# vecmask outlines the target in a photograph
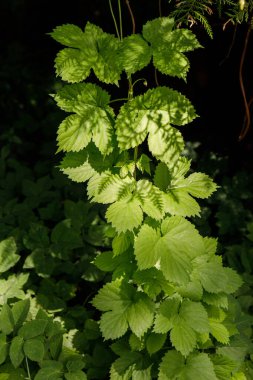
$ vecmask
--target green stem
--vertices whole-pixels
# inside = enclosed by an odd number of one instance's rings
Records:
[[[109,0],[109,4],[111,13],[114,23],[116,31],[117,36],[120,40],[120,36],[118,28],[116,19],[114,14],[113,7],[112,8],[111,0]]]
[[[123,33],[122,22],[122,17],[121,4],[121,0],[118,0],[118,6],[119,18],[120,34],[120,38],[122,41],[123,37]]]
[[[109,104],[120,101],[125,101],[129,99],[130,98],[116,98],[118,99],[111,100],[109,103]]]
[[[26,355],[25,358],[26,364],[28,376],[28,380],[32,380],[31,377],[29,368],[29,364]]]

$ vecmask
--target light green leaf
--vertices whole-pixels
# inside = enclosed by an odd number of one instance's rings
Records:
[[[169,350],[164,356],[162,360],[160,365],[159,370],[158,380],[174,380],[181,379],[181,375],[185,364],[185,360],[181,353],[174,350]]]
[[[115,236],[112,242],[112,247],[114,255],[115,256],[117,256],[125,252],[130,246],[133,240],[132,234],[128,232],[124,233],[121,233]]]
[[[2,307],[0,314],[0,331],[7,335],[8,335],[13,332],[15,323],[11,309],[8,304],[4,304]]]
[[[128,76],[140,70],[149,64],[151,57],[151,51],[149,46],[142,37],[141,35],[137,34],[132,35],[124,38],[121,45],[120,50],[120,57],[121,63],[125,71],[127,72]]]
[[[162,162],[160,162],[156,167],[155,171],[154,180],[154,184],[163,191],[166,192],[171,182],[171,174],[166,164]]]
[[[87,188],[88,196],[93,200],[99,203],[103,203],[105,204],[114,202],[131,194],[133,187],[134,183],[134,179],[129,177],[122,178],[118,175],[114,175],[108,171],[101,174],[101,175],[97,174],[92,177],[89,182]]]
[[[64,45],[69,47],[80,48],[82,45],[84,37],[84,33],[83,32],[78,26],[71,24],[64,24],[56,27],[49,35],[58,42]]]
[[[8,299],[13,298],[17,298],[21,299],[25,298],[25,294],[22,288],[27,281],[29,277],[29,273],[22,273],[18,275],[13,275],[9,276],[7,280],[0,280],[0,304],[2,304],[6,303]]]
[[[146,294],[142,293],[138,293],[136,298],[127,311],[128,315],[127,319],[128,319],[129,326],[133,332],[137,337],[141,337],[151,326],[153,322],[154,308],[154,304]]]
[[[159,87],[147,91],[144,95],[138,96],[121,107],[119,114],[116,120],[116,132],[119,146],[123,151],[137,146],[143,142],[149,132],[149,144],[153,152],[161,157],[171,157],[176,154],[180,154],[183,149],[183,140],[181,136],[171,125],[175,125],[179,126],[187,124],[196,117],[195,110],[188,99],[178,92],[166,87]],[[158,143],[162,145],[162,151],[158,151],[158,147],[154,144]]]
[[[137,183],[136,194],[135,194],[141,202],[141,206],[144,212],[149,216],[154,219],[159,220],[163,218],[165,212],[164,209],[164,202],[163,193],[149,181],[147,180],[139,180]]]
[[[229,333],[226,327],[220,322],[213,319],[210,319],[209,321],[210,325],[211,333],[216,339],[219,342],[224,344],[228,344],[229,342]]]
[[[180,318],[184,319],[186,324],[192,328],[194,330],[199,333],[208,333],[210,330],[208,318],[208,315],[204,307],[201,303],[202,302],[193,302],[189,300],[185,299],[184,299],[181,306],[179,314]]]
[[[130,300],[129,298],[132,293],[132,288],[128,285],[123,282],[122,283],[122,279],[116,279],[114,282],[108,283],[102,287],[94,298],[92,302],[93,306],[102,311],[117,310],[121,310],[122,314],[130,304]]]
[[[112,226],[119,232],[133,231],[133,229],[138,227],[141,223],[143,218],[143,213],[140,206],[140,202],[135,198],[125,198],[118,201],[109,206],[106,213],[106,217],[108,222],[112,223]]]
[[[23,349],[26,356],[31,360],[37,362],[41,362],[43,359],[45,354],[45,350],[43,342],[38,338],[33,338],[25,341],[24,344]]]
[[[189,61],[186,56],[175,50],[170,48],[166,49],[165,48],[161,49],[156,49],[154,45],[153,50],[153,59],[154,65],[161,73],[182,78],[186,80],[186,76],[189,69],[190,65]]]
[[[216,375],[219,380],[226,380],[230,378],[232,373],[236,367],[236,362],[227,357],[220,355],[212,355],[211,359],[214,365],[214,370]]]
[[[23,349],[24,341],[22,337],[16,336],[12,339],[12,341],[11,342],[9,355],[12,363],[15,368],[18,368],[22,362],[24,358],[24,353]]]
[[[12,309],[13,319],[14,317],[15,328],[21,326],[26,319],[27,316],[30,308],[30,301],[29,299],[25,299],[25,300],[18,301],[13,305]]]
[[[201,173],[194,173],[187,177],[188,178],[183,178],[178,180],[174,183],[172,182],[170,189],[183,189],[188,192],[193,196],[199,198],[208,198],[217,188],[217,186],[209,176],[205,174]]]
[[[7,336],[3,333],[0,333],[0,365],[4,363],[8,354],[8,344],[6,340]]]
[[[224,271],[227,277],[227,282],[225,287],[224,288],[224,292],[228,293],[229,294],[233,293],[241,287],[243,283],[243,281],[240,275],[235,272],[236,271],[230,268],[224,268]]]
[[[136,164],[137,168],[143,173],[145,172],[151,175],[150,167],[150,163],[151,159],[147,156],[148,155],[142,154],[138,160]]]
[[[197,354],[193,354],[188,358],[187,359],[181,379],[184,380],[200,379],[203,380],[217,380],[217,378],[214,371],[214,367],[212,362],[209,357],[206,353],[199,353]]]
[[[111,371],[111,375],[113,374],[110,379],[124,380],[132,378],[127,376],[132,375],[132,371],[135,363],[138,363],[142,358],[141,354],[137,352],[127,351],[125,354],[121,355],[121,357],[116,360],[112,365]]]
[[[151,355],[160,350],[163,346],[166,340],[167,336],[167,334],[164,334],[150,333],[146,341],[146,347],[149,354]]]
[[[202,299],[203,293],[203,289],[199,281],[190,281],[185,285],[178,287],[177,288],[177,292],[184,298],[188,298],[192,300],[193,301],[199,301]]]
[[[206,238],[203,238],[203,241],[205,248],[206,255],[207,254],[211,256],[215,254],[217,250],[217,246],[218,242],[217,239],[208,237],[204,237]]]
[[[76,49],[68,48],[60,50],[55,59],[55,67],[57,76],[60,76],[64,81],[72,83],[78,82],[82,81],[88,77],[90,73],[91,64],[87,59],[87,55],[82,51]]]
[[[229,276],[227,275],[227,271],[223,268],[221,263],[216,260],[209,262],[203,262],[196,266],[194,272],[199,279],[203,287],[207,292],[212,293],[218,293],[226,291],[226,286],[230,290],[228,283],[229,283]],[[240,278],[236,274],[235,279]],[[239,285],[239,281],[236,285]],[[239,286],[235,287],[236,288]]]
[[[161,271],[154,267],[152,267],[152,268],[144,270],[139,270],[134,272],[133,277],[134,283],[135,281],[139,287],[140,285],[142,289],[151,299],[156,298],[157,295],[163,291],[166,293],[170,292],[172,287],[171,286],[165,278]]]
[[[170,35],[175,24],[174,20],[173,18],[165,17],[160,17],[147,22],[143,27],[143,35],[145,39],[155,45],[157,42],[162,43],[160,42],[166,40],[166,37]]]
[[[57,139],[59,148],[58,151],[62,150],[67,152],[74,151],[79,151],[88,145],[91,140],[92,136],[92,126],[85,116],[81,116],[76,114],[74,114],[67,117],[60,125],[58,131],[58,135]]]
[[[174,297],[170,297],[163,301],[159,308],[158,312],[156,315],[154,326],[154,332],[163,334],[168,332],[173,327],[175,320],[176,316],[177,317],[180,304],[181,301],[179,297],[175,296]]]
[[[141,228],[139,233],[135,241],[135,253],[139,269],[145,269],[150,268],[154,266],[158,260],[159,256],[159,252],[157,249],[157,245],[160,239],[160,233],[151,227],[146,224],[144,224]]]
[[[42,335],[43,335],[44,332],[48,323],[48,321],[43,319],[36,319],[34,320],[28,321],[19,329],[18,334],[21,337],[26,340],[29,339]]]
[[[229,308],[228,307],[228,298],[227,294],[223,293],[214,294],[205,292],[203,296],[203,302],[207,303],[205,304],[213,305],[217,307],[221,307],[225,309]]]
[[[168,213],[172,215],[176,215],[185,217],[196,216],[200,216],[200,207],[196,200],[189,195],[186,191],[179,189],[181,190],[175,189],[177,190],[169,191],[168,193],[164,194],[165,210]]]
[[[6,272],[7,271],[11,268],[19,261],[20,257],[20,256],[16,254],[17,250],[17,247],[15,241],[13,237],[10,237],[0,242],[0,273]]]
[[[176,349],[178,351],[185,357],[189,355],[189,353],[193,351],[196,346],[197,342],[197,338],[196,334],[192,328],[182,319],[183,320],[179,320],[179,322],[174,325],[170,333],[170,338],[173,345]]]
[[[109,311],[103,314],[100,321],[100,328],[104,339],[116,339],[124,335],[126,332],[128,328],[127,318],[125,314],[120,310],[116,310],[114,311]]]

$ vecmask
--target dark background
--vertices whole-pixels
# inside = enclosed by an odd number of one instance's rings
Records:
[[[52,165],[58,162],[58,158],[54,156],[56,131],[58,126],[64,115],[57,108],[49,96],[55,89],[54,59],[61,46],[47,34],[56,26],[66,23],[73,23],[83,28],[88,20],[100,26],[107,32],[114,33],[114,28],[107,0],[74,0],[66,2],[57,0],[0,0],[0,31],[1,45],[0,68],[0,111],[1,145],[8,142],[17,156],[31,166],[38,160],[45,159]],[[252,170],[252,133],[251,131],[241,143],[237,140],[243,125],[245,111],[239,84],[239,65],[246,33],[247,25],[239,25],[235,36],[230,55],[226,58],[233,39],[234,26],[229,24],[224,32],[222,26],[225,21],[213,16],[210,20],[214,33],[214,37],[212,41],[201,26],[195,26],[193,30],[204,48],[188,54],[191,64],[187,82],[158,75],[158,79],[161,84],[171,85],[175,89],[181,91],[192,101],[200,117],[183,130],[186,141],[200,141],[199,154],[214,152],[228,158],[230,172],[243,169]],[[136,20],[137,33],[141,31],[142,26],[146,21],[159,16],[158,0],[132,0],[131,4]],[[253,95],[252,76],[252,39],[250,39],[243,72],[248,99]],[[130,34],[132,27],[127,8],[123,3],[124,35]],[[150,68],[145,73],[150,84],[154,84],[154,71]],[[169,9],[167,1],[162,0],[162,12],[164,16],[168,15]]]

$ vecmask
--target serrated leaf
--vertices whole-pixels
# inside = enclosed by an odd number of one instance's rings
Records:
[[[182,217],[199,216],[200,214],[200,207],[196,200],[189,195],[186,191],[182,190],[172,190],[174,191],[170,191],[164,195],[165,211],[170,214],[173,215],[184,216]]]
[[[11,309],[8,304],[4,304],[2,307],[0,314],[0,332],[1,330],[4,334],[8,335],[13,332],[15,323]]]
[[[132,242],[132,236],[130,233],[126,232],[127,233],[121,233],[115,236],[112,242],[112,247],[114,256],[117,256],[125,252],[130,246]]]
[[[124,150],[135,147],[142,143],[149,133],[149,144],[152,152],[160,159],[168,160],[181,153],[184,145],[183,140],[180,133],[170,125],[175,125],[179,126],[187,124],[196,117],[195,110],[188,99],[178,92],[166,87],[157,87],[157,88],[149,90],[143,95],[136,97],[122,106],[118,115],[115,126],[119,147]],[[158,149],[157,142],[162,146]]]
[[[178,180],[174,183],[172,183],[170,189],[179,189],[177,188],[183,189],[189,193],[193,196],[199,198],[208,198],[217,188],[217,186],[209,176],[205,174],[201,173],[194,173],[187,177],[188,178],[183,178]]]
[[[131,289],[127,284],[122,283],[122,279],[116,279],[116,280],[103,286],[103,288],[99,290],[98,294],[94,298],[92,302],[93,306],[102,311],[117,310],[121,310],[123,313],[129,305],[129,294],[131,294]]]
[[[43,342],[38,338],[31,338],[33,339],[29,339],[24,342],[23,349],[26,356],[31,360],[36,362],[40,362],[43,360],[45,353],[45,348]]]
[[[154,266],[158,260],[159,256],[159,252],[157,248],[157,245],[161,237],[160,233],[148,225],[144,224],[141,228],[137,237],[135,241],[135,253],[139,269],[145,269],[150,268]]]
[[[193,351],[196,346],[197,342],[197,338],[196,334],[192,328],[187,324],[186,324],[184,320],[180,320],[177,324],[174,325],[170,333],[170,337],[172,344],[176,349],[178,351],[185,357],[189,355],[189,353]]]
[[[124,335],[126,332],[128,328],[127,318],[125,314],[122,314],[122,311],[108,311],[102,315],[100,322],[100,328],[104,339],[116,339]]]
[[[226,327],[221,323],[212,319],[211,318],[209,322],[210,324],[211,334],[215,337],[217,341],[224,344],[228,344],[229,342],[229,333]]]
[[[177,292],[184,298],[188,298],[194,301],[199,301],[202,299],[203,293],[203,289],[199,281],[191,281],[186,284],[186,285],[178,287],[177,288]]]
[[[151,57],[151,51],[149,46],[140,34],[134,34],[124,38],[121,45],[120,50],[120,58],[123,68],[127,72],[128,76],[140,70],[149,64]]]
[[[136,164],[137,168],[143,173],[145,172],[151,175],[150,167],[150,163],[151,159],[147,156],[148,155],[142,154],[138,160]]]
[[[6,340],[7,336],[3,333],[0,333],[0,365],[4,363],[8,354],[8,344]]]
[[[70,48],[66,48],[59,51],[55,59],[55,63],[56,75],[61,77],[64,81],[72,83],[84,81],[88,77],[90,73],[91,63],[87,59],[87,55],[82,51],[75,49]]]
[[[28,321],[19,329],[18,334],[21,337],[26,340],[29,339],[42,335],[43,335],[44,332],[48,323],[48,321],[43,319],[36,319],[34,320]]]
[[[19,261],[20,257],[16,252],[17,252],[17,247],[15,241],[13,237],[10,237],[0,242],[0,273],[3,273],[7,271],[11,268]]]
[[[203,296],[203,302],[207,303],[207,304],[216,306],[217,307],[221,307],[225,309],[229,308],[228,307],[228,298],[227,294],[223,293],[214,294],[205,292]]]
[[[22,337],[16,336],[12,339],[12,341],[11,342],[9,355],[12,363],[15,368],[18,368],[22,362],[24,358],[24,353],[23,349],[24,341]]]
[[[82,30],[77,26],[72,24],[63,24],[65,25],[57,26],[49,35],[58,42],[64,45],[70,47],[79,48],[83,45],[82,44],[84,38],[84,34]]]
[[[156,167],[155,171],[154,180],[154,184],[163,191],[166,192],[171,182],[171,174],[166,164],[162,162],[160,162]]]
[[[236,367],[236,362],[227,357],[220,355],[212,355],[211,359],[214,365],[214,370],[216,375],[219,380],[226,380],[230,378],[231,374],[234,370]]]
[[[217,380],[217,378],[214,371],[214,367],[212,362],[209,357],[206,353],[200,353],[196,354],[192,354],[188,359],[187,357],[186,365],[183,372],[182,380],[198,379],[205,380]]]
[[[148,22],[144,25],[143,30],[144,38],[150,42],[151,44],[153,55],[153,61],[156,68],[163,73],[166,74],[186,79],[186,75],[189,68],[189,61],[183,53],[194,49],[200,47],[200,45],[194,35],[190,30],[182,29],[172,30],[174,23],[174,19],[162,17]]]
[[[109,206],[106,213],[106,218],[119,233],[121,232],[132,231],[140,225],[143,219],[143,213],[140,206],[140,202],[135,198],[125,198],[118,201]]]
[[[129,345],[132,351],[141,351],[143,350],[145,346],[144,341],[143,339],[139,338],[133,333],[132,332],[129,338]]]
[[[193,302],[189,300],[185,299],[182,303],[179,314],[180,318],[184,319],[186,324],[192,328],[194,330],[199,333],[208,333],[210,330],[208,318],[208,315],[204,307],[201,303],[202,302]]]
[[[146,347],[149,354],[151,355],[160,350],[163,346],[166,340],[167,336],[167,334],[164,334],[150,333],[146,341]]]
[[[127,319],[128,319],[129,326],[133,332],[137,337],[141,337],[151,326],[153,322],[154,308],[154,304],[146,294],[142,293],[138,293],[137,299],[135,299],[133,303],[129,307],[127,311],[128,315]]]
[[[135,271],[133,275],[133,279],[142,289],[151,299],[155,298],[161,291],[168,292],[172,289],[171,288],[161,271],[160,272],[157,268],[153,267],[153,268],[142,270]]]
[[[243,281],[240,275],[235,272],[236,271],[231,268],[224,268],[224,271],[227,277],[227,282],[225,288],[224,286],[224,291],[229,294],[233,293],[241,287],[243,283]]]
[[[178,312],[180,304],[180,298],[178,297],[170,297],[163,301],[159,308],[158,312],[156,315],[154,326],[154,332],[163,334],[168,332],[173,327],[175,318],[178,314]]]
[[[141,203],[141,206],[144,212],[149,216],[157,220],[161,220],[163,217],[165,212],[164,207],[164,202],[163,193],[149,181],[147,180],[139,180],[137,183],[136,191],[135,196],[137,196]]]

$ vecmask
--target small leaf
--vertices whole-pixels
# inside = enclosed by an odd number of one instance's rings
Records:
[[[13,332],[14,328],[14,320],[12,312],[8,304],[4,304],[1,310],[0,317],[0,329],[4,334],[8,335]]]
[[[163,346],[166,340],[167,336],[167,334],[163,334],[151,333],[150,334],[147,339],[146,344],[147,350],[150,355],[151,355],[160,350]]]
[[[113,252],[115,256],[119,255],[123,253],[128,249],[131,244],[132,240],[132,236],[130,233],[126,232],[127,233],[121,233],[115,236],[112,242],[112,244]]]
[[[150,48],[141,35],[137,34],[132,35],[124,38],[121,45],[120,50],[120,59],[124,68],[128,75],[128,76],[142,69],[149,64],[151,57],[151,52]]]
[[[191,328],[197,332],[202,333],[208,333],[210,330],[208,318],[208,315],[203,305],[199,302],[193,302],[189,300],[185,299],[182,303],[179,314]]]
[[[16,254],[17,250],[17,247],[15,241],[13,237],[10,237],[0,242],[0,273],[4,273],[5,272],[11,268],[19,261],[20,257],[20,256]]]
[[[57,76],[59,76],[65,81],[72,83],[83,81],[85,79],[89,76],[90,72],[91,65],[87,56],[84,52],[76,49],[68,48],[60,50],[55,59],[55,67]]]
[[[58,26],[52,31],[54,32],[49,33],[50,36],[58,42],[66,46],[71,47],[78,48],[82,46],[82,43],[84,38],[84,34],[82,30],[77,26],[72,24],[63,24],[65,25]]]
[[[29,299],[25,299],[17,302],[13,305],[12,309],[13,319],[14,317],[15,328],[20,327],[26,319],[30,308],[30,301]]]
[[[158,380],[164,380],[179,379],[181,378],[181,374],[185,364],[185,360],[181,353],[174,350],[169,350],[164,356],[162,360],[160,365],[159,370]]]
[[[38,338],[33,338],[25,341],[23,347],[25,355],[31,360],[36,362],[40,362],[43,360],[45,353],[45,348],[43,342]]]
[[[22,362],[24,358],[24,353],[23,349],[24,341],[22,337],[17,336],[13,338],[13,339],[10,346],[10,353],[9,351],[10,358],[12,363],[15,368],[18,368]]]
[[[160,239],[160,233],[155,230],[151,227],[145,224],[141,228],[139,233],[135,241],[135,253],[139,269],[145,269],[153,267],[156,263],[159,257],[159,252],[157,249],[157,245]]]
[[[37,320],[32,320],[27,322],[19,329],[18,334],[21,337],[26,340],[29,339],[42,335],[43,335],[44,332],[49,321],[41,319],[35,319]]]
[[[189,355],[189,353],[193,351],[196,346],[197,341],[197,337],[196,334],[191,327],[182,320],[179,323],[175,324],[170,333],[170,338],[173,345],[176,349],[178,351],[185,357]]]
[[[124,335],[128,329],[128,325],[126,316],[124,313],[123,315],[121,311],[108,311],[102,315],[100,322],[100,328],[104,339],[116,339]]]
[[[51,355],[54,360],[57,360],[61,352],[62,348],[63,339],[63,335],[61,334],[56,334],[51,337],[49,341],[49,348]]]
[[[226,327],[221,323],[212,319],[210,319],[210,324],[211,334],[215,337],[217,341],[223,344],[228,344],[229,342],[229,333]]]
[[[133,229],[138,227],[141,223],[143,218],[143,213],[141,209],[140,204],[138,200],[134,198],[130,199],[129,198],[125,198],[118,201],[109,206],[106,213],[106,217],[108,222],[112,223],[112,226],[119,232],[133,231]]]
[[[135,335],[140,338],[151,326],[153,322],[154,310],[154,305],[148,296],[142,293],[138,293],[137,299],[129,306],[128,311],[128,318],[129,326]]]

